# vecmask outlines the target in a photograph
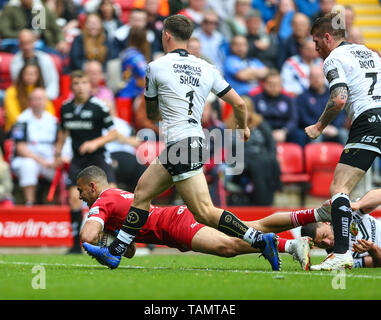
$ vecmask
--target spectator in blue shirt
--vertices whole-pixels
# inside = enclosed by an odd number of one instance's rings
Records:
[[[141,28],[131,27],[128,37],[128,47],[125,51],[121,53],[122,65],[122,76],[124,83],[122,88],[117,95],[118,97],[131,98],[133,99],[143,93],[144,89],[144,84],[146,65],[150,55],[149,44],[147,40],[145,28]]]
[[[279,0],[279,5],[278,10],[273,20],[274,26],[274,30],[278,35],[280,42],[286,39],[292,35],[293,31],[292,23],[294,15],[297,10],[294,0]]]
[[[295,2],[298,8],[299,12],[303,13],[309,17],[310,18],[312,18],[318,12],[320,8],[319,4],[319,0],[295,0]]]
[[[254,8],[258,9],[261,13],[264,21],[266,24],[269,20],[273,19],[278,9],[279,1],[280,0],[253,0],[252,4],[253,8]]]
[[[232,38],[230,49],[232,51],[225,60],[224,67],[225,78],[236,91],[240,95],[249,95],[249,92],[258,85],[258,80],[262,79],[266,76],[268,69],[261,61],[255,58],[251,59],[247,59],[248,49],[248,43],[246,37],[239,35]]]
[[[298,126],[289,134],[289,140],[299,144],[303,147],[308,143],[312,142],[304,132],[304,128],[316,122],[325,107],[330,95],[328,87],[326,83],[322,68],[316,65],[311,67],[309,79],[310,83],[310,87],[300,95],[296,97],[296,103],[299,117]],[[348,130],[344,127],[346,119],[346,115],[343,111],[325,128],[322,135],[318,139],[312,141],[329,141],[338,142],[344,145],[348,137]]]
[[[275,69],[271,69],[265,78],[263,84],[263,92],[258,94],[252,98],[256,112],[262,115],[264,119],[268,122],[272,129],[272,132],[275,142],[283,142],[288,141],[288,133],[292,132],[296,127],[298,123],[298,116],[295,104],[292,98],[282,93],[282,83],[280,73]]]

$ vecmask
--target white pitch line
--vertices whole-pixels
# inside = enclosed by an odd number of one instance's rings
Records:
[[[287,271],[282,271],[278,272],[272,271],[250,270],[230,269],[203,268],[187,268],[181,267],[177,268],[165,267],[155,267],[133,266],[119,266],[118,269],[137,269],[160,270],[171,270],[178,269],[182,271],[195,271],[218,272],[226,272],[252,274],[272,274],[280,278],[284,275],[310,276],[322,276],[328,277],[332,276],[331,272],[320,272],[320,273],[304,271],[299,272]],[[27,265],[58,266],[66,267],[101,268],[105,269],[105,266],[88,264],[73,264],[51,263],[35,263],[29,262],[7,261],[1,261],[0,259],[0,264]],[[349,278],[373,279],[377,279],[381,280],[381,276],[375,275],[366,275],[352,274],[347,271],[345,276]]]

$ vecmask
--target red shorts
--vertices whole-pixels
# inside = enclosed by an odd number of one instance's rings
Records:
[[[204,225],[197,222],[194,218],[192,213],[188,210],[186,206],[175,206],[177,207],[158,208],[160,207],[154,209],[142,230],[138,234],[135,238],[135,242],[158,244],[176,248],[183,252],[186,251],[192,250],[192,240],[194,236]]]

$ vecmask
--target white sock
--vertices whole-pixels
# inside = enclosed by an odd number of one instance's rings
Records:
[[[250,244],[252,244],[256,234],[259,231],[257,231],[252,228],[250,226],[243,237],[243,241],[244,240]]]
[[[287,253],[291,253],[292,251],[292,245],[294,240],[287,240],[285,244],[285,252]]]
[[[120,230],[117,237],[119,240],[127,244],[127,245],[131,244],[131,243],[135,237],[135,236],[132,235],[127,233],[122,230]]]

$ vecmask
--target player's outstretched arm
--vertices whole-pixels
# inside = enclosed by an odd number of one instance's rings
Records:
[[[351,202],[351,206],[352,210],[357,210],[361,209],[364,213],[369,213],[376,209],[380,204],[381,206],[381,189],[373,189],[375,190],[371,190],[364,195],[360,200],[353,202]]]
[[[340,86],[335,88],[331,92],[330,97],[328,101],[324,111],[317,122],[314,124],[305,128],[305,131],[309,138],[314,139],[318,138],[329,123],[330,123],[334,120],[343,109],[348,98],[348,88],[345,86]]]
[[[303,226],[311,223],[320,222],[331,222],[331,204],[330,200],[326,200],[319,208],[309,209],[292,210],[287,212],[277,212],[270,215],[262,219],[255,221],[246,222],[247,225],[263,232],[272,232],[276,233],[285,231],[299,226]]]
[[[250,135],[250,130],[247,126],[247,107],[245,102],[237,93],[234,89],[230,89],[226,94],[221,97],[221,99],[229,104],[233,107],[234,116],[236,120],[237,125],[237,129],[243,129],[244,131],[244,140],[246,141],[249,139]]]
[[[82,229],[80,233],[80,238],[82,242],[86,242],[94,245],[98,245],[99,241],[100,240],[103,233],[102,229],[102,225],[98,221],[92,220],[87,220]],[[132,258],[135,254],[136,250],[136,246],[134,242],[132,242],[128,247],[124,255],[124,257],[128,258]]]
[[[97,245],[100,239],[100,238],[102,231],[102,225],[98,221],[92,220],[87,220],[84,225],[80,233],[80,239],[82,242],[86,242],[95,245]]]
[[[253,221],[245,221],[244,223],[251,227],[256,229],[265,233],[274,232],[272,233],[277,233],[292,229],[294,227],[291,220],[291,216],[290,212],[277,212],[259,220]]]

